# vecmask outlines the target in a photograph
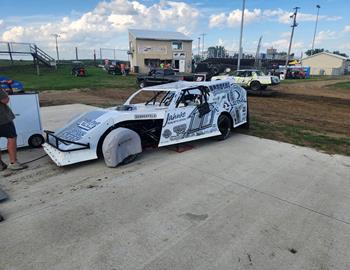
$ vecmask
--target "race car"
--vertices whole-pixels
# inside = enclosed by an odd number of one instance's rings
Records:
[[[227,69],[224,74],[219,75],[211,78],[212,81],[219,80],[227,79],[228,77],[232,77],[236,83],[245,88],[250,89],[253,91],[258,91],[266,89],[267,87],[272,85],[276,85],[280,83],[280,81],[279,77],[275,76],[273,76],[265,75],[262,71],[253,69],[242,70],[232,71],[229,69]]]
[[[120,155],[125,159],[129,159],[141,152],[143,147],[152,144],[162,147],[210,137],[216,137],[221,140],[226,139],[233,128],[240,126],[249,128],[249,116],[246,90],[229,79],[228,80],[205,82],[193,82],[181,81],[143,88],[131,95],[123,105],[106,109],[99,109],[85,113],[72,120],[65,126],[55,132],[46,131],[47,136],[44,150],[58,166],[64,166],[84,161],[96,159],[101,156],[105,159],[107,166],[106,155],[115,152],[118,156],[118,161],[113,167],[122,162]]]

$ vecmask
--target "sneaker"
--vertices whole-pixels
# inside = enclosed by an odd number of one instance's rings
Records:
[[[29,167],[26,165],[24,165],[16,161],[15,163],[10,163],[7,168],[10,170],[11,170],[15,171],[25,169]]]
[[[1,159],[0,162],[0,171],[2,171],[6,170],[8,166],[7,167],[7,163],[6,165]]]

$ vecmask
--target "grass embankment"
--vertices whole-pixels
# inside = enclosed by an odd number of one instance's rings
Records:
[[[93,66],[86,66],[87,73],[87,77],[75,77],[71,75],[71,65],[66,65],[58,65],[57,70],[40,66],[40,76],[36,75],[36,71],[32,65],[18,65],[2,67],[0,69],[0,76],[5,76],[19,81],[23,83],[25,89],[32,89],[40,91],[45,90],[65,90],[87,88],[91,89],[104,88],[136,88],[135,76],[110,75],[105,71],[100,68]]]
[[[340,82],[335,84],[329,85],[331,86],[339,89],[343,89],[350,90],[350,81],[346,81],[344,82]]]
[[[244,133],[255,136],[268,139],[281,141],[301,146],[311,147],[324,152],[331,154],[341,154],[345,155],[350,156],[350,137],[332,137],[330,136],[311,129],[307,127],[287,125],[270,123],[264,122],[252,117],[249,131],[241,131]]]

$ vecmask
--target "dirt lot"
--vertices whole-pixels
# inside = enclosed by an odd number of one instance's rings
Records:
[[[290,83],[291,84],[282,84],[274,88],[276,91],[276,95],[269,97],[263,97],[253,96],[249,98],[250,110],[252,125],[249,134],[266,138],[273,139],[306,146],[310,146],[329,153],[336,153],[350,155],[350,91],[333,87],[332,85],[342,80],[338,79],[334,80]],[[105,89],[93,90],[86,89],[82,90],[58,91],[43,91],[40,96],[42,106],[59,105],[63,104],[80,103],[88,104],[98,106],[110,106],[123,103],[130,94],[137,89]]]

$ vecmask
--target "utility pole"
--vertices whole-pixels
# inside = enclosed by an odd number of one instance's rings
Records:
[[[243,0],[242,13],[241,20],[240,37],[239,48],[239,52],[237,66],[237,70],[241,69],[240,68],[240,64],[242,56],[242,44],[243,32],[244,18],[245,4],[245,0]]]
[[[204,38],[206,35],[204,32],[202,35],[201,33],[202,39],[202,59],[204,59]]]
[[[317,30],[318,22],[319,15],[320,5],[316,5],[317,9],[317,13],[315,27],[313,39],[311,53],[312,56],[314,52],[314,46],[316,34]]]
[[[53,34],[51,35],[55,37],[56,48],[57,60],[57,64],[59,61],[59,57],[58,42],[58,37],[60,37],[60,34]]]
[[[76,60],[78,60],[78,47],[75,47]]]
[[[198,58],[200,58],[200,37],[198,37],[198,49],[197,47],[198,51]]]
[[[287,73],[287,69],[289,61],[289,58],[291,51],[292,42],[294,34],[294,30],[298,25],[296,21],[298,10],[301,8],[299,7],[295,7],[294,9],[294,13],[289,17],[292,18],[293,18],[293,24],[291,25],[292,29],[288,51],[286,58],[285,69],[285,74]]]

